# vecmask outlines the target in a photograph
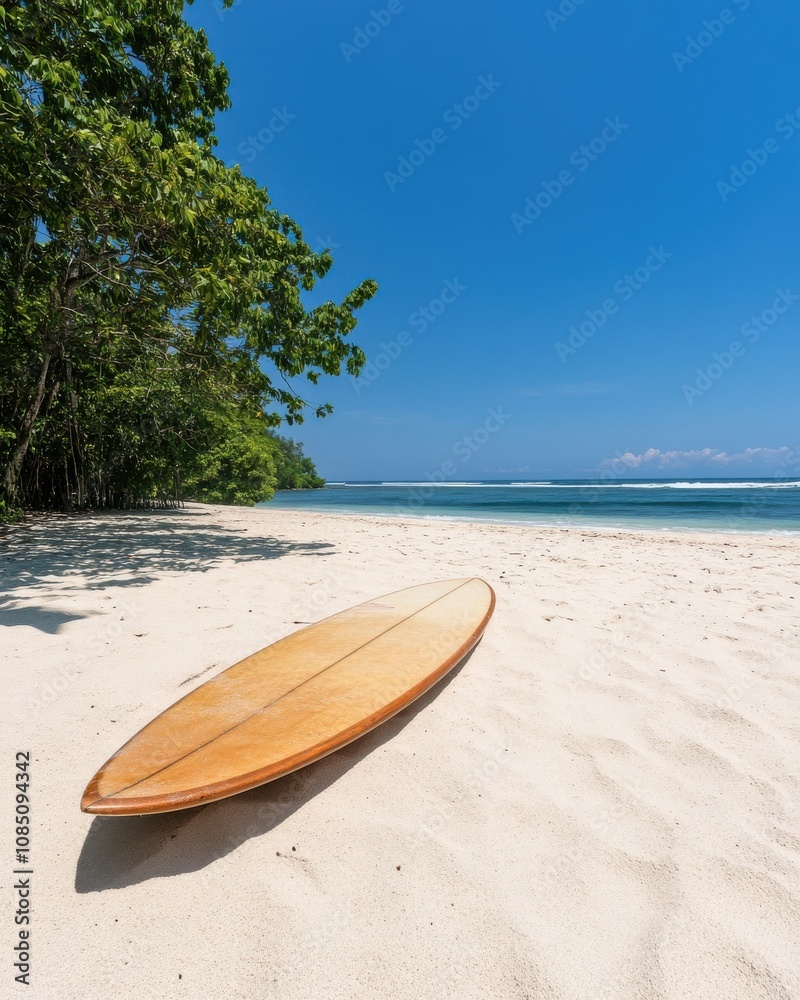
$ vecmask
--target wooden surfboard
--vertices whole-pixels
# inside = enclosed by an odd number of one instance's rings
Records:
[[[82,811],[105,815],[138,815],[180,810],[227,797],[281,777],[336,750],[381,724],[419,697],[462,660],[481,637],[494,608],[494,592],[484,581],[473,577],[412,587],[358,606],[296,632],[250,656],[206,682],[162,713],[125,744],[92,778],[81,800]]]

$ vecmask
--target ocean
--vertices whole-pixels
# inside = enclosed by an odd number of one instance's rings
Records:
[[[800,533],[800,480],[675,479],[594,481],[590,480],[430,482],[352,482],[328,483],[323,490],[282,491],[263,506],[337,513],[532,524],[546,526],[744,532]]]

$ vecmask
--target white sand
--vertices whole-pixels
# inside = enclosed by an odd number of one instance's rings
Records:
[[[789,537],[622,533],[376,519],[194,506],[183,512],[43,519],[12,531],[0,543],[4,688],[3,929],[2,995],[65,998],[459,998],[651,998],[727,1000],[800,997],[800,540]],[[475,573],[497,589],[497,609],[482,643],[461,669],[410,709],[342,752],[274,784],[198,810],[141,819],[92,818],[78,812],[79,798],[94,769],[155,714],[221,668],[306,623],[406,585]],[[11,967],[13,751],[33,750],[33,974],[28,990],[14,983]]]

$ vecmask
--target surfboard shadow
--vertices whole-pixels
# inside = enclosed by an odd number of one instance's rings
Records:
[[[88,831],[76,868],[75,891],[81,894],[126,887],[150,880],[198,871],[227,855],[249,840],[269,832],[321,792],[329,787],[371,753],[395,737],[453,681],[470,659],[477,645],[457,666],[424,695],[379,727],[338,751],[281,779],[221,801],[179,812],[139,817],[95,817]]]

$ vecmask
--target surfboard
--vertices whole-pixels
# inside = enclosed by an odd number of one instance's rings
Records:
[[[251,655],[190,692],[134,735],[91,779],[80,802],[83,812],[104,815],[139,815],[180,810],[222,799],[274,780],[328,755],[375,728],[417,699],[459,663],[481,638],[494,608],[495,598],[490,586],[476,577],[414,586],[360,605],[296,632]]]

